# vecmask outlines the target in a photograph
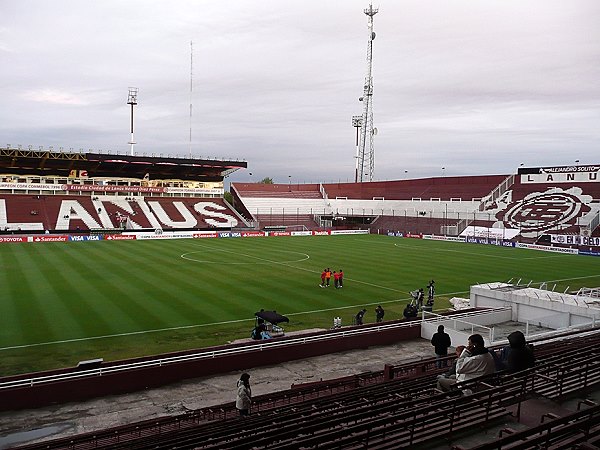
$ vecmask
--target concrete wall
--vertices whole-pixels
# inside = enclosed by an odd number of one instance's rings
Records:
[[[512,320],[523,323],[540,324],[545,327],[557,329],[586,324],[600,319],[600,310],[596,308],[587,306],[581,299],[571,295],[561,294],[532,288],[516,289],[509,289],[508,285],[497,283],[491,285],[471,286],[470,303],[472,307],[510,307],[512,311]]]
[[[420,321],[416,320],[412,326],[387,329],[378,327],[379,323],[360,326],[361,333],[327,340],[321,340],[283,345],[287,338],[278,338],[271,341],[282,345],[265,345],[262,349],[245,351],[243,347],[250,344],[232,345],[203,350],[231,349],[236,351],[208,359],[192,359],[160,366],[155,365],[125,370],[104,375],[73,379],[0,390],[0,410],[13,410],[85,400],[91,398],[137,391],[165,385],[186,379],[249,369],[260,366],[275,365],[281,362],[378,345],[389,345],[400,341],[419,338],[420,334]],[[65,369],[60,371],[43,372],[32,374],[37,377],[53,373],[60,373],[67,376],[76,369]],[[0,378],[0,382],[28,378],[32,373],[19,376]],[[127,363],[148,361],[152,358],[140,358],[135,360],[121,361],[111,365],[121,365]],[[181,352],[182,357],[192,352]],[[168,354],[169,358],[180,354]],[[152,359],[160,359],[159,355]],[[310,334],[324,334],[328,332]]]
[[[460,345],[466,345],[469,336],[475,333],[481,334],[484,339],[486,346],[491,345],[490,334],[489,330],[485,327],[492,328],[494,324],[510,321],[512,313],[510,309],[502,309],[498,310],[491,310],[487,312],[473,315],[464,320],[452,318],[452,316],[439,316],[434,319],[430,318],[421,324],[421,337],[430,340],[440,324],[445,326],[444,331],[450,335],[453,347]]]

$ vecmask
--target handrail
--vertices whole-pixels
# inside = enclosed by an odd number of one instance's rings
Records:
[[[354,336],[391,329],[408,328],[419,324],[414,322],[400,322],[338,331],[310,336],[291,338],[283,340],[270,340],[238,347],[213,350],[191,354],[171,356],[147,361],[142,361],[59,374],[47,375],[0,382],[0,391],[20,387],[33,387],[37,385],[56,382],[100,376],[134,369],[158,367],[176,363],[196,361],[204,359],[212,359],[217,357],[270,349],[311,343]]]

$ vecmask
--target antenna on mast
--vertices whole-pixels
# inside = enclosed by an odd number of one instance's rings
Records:
[[[376,35],[373,29],[373,16],[378,13],[378,8],[374,8],[370,3],[369,7],[363,11],[368,17],[368,29],[369,35],[367,49],[367,71],[364,84],[363,95],[359,99],[363,104],[363,112],[361,120],[353,119],[353,126],[360,126],[360,136],[357,147],[357,162],[355,172],[355,182],[363,182],[365,177],[368,177],[366,181],[372,181],[374,169],[374,137],[377,133],[377,128],[373,128],[373,113],[372,104],[373,88],[372,65],[372,51],[373,41]]]
[[[194,42],[190,41],[190,93],[189,116],[189,153],[190,159],[192,156],[192,122],[193,108],[192,104],[193,82],[193,43]]]

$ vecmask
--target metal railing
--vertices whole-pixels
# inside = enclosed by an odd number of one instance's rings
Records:
[[[107,375],[126,371],[134,369],[160,367],[177,363],[197,361],[205,359],[213,359],[219,357],[267,350],[275,348],[294,346],[355,336],[394,329],[409,328],[419,324],[414,322],[406,322],[369,326],[353,329],[336,331],[317,335],[279,340],[269,340],[254,344],[250,344],[232,348],[226,348],[183,355],[173,356],[147,361],[143,361],[97,368],[96,369],[82,370],[72,372],[26,378],[4,382],[0,382],[0,390],[11,389],[19,387],[31,387],[42,384]]]

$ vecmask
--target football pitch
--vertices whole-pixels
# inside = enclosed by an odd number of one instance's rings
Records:
[[[101,358],[108,361],[222,344],[249,336],[254,323],[254,313],[262,308],[289,316],[286,331],[313,328],[331,328],[333,317],[341,316],[343,325],[349,325],[359,308],[367,308],[365,323],[375,322],[374,307],[380,303],[386,311],[385,319],[400,319],[410,291],[427,285],[430,278],[436,281],[436,309],[446,309],[450,297],[468,297],[469,286],[476,283],[522,279],[525,283],[549,281],[559,291],[600,286],[600,258],[492,246],[368,235],[335,236],[80,242],[27,244],[7,244],[0,246],[0,376],[60,367],[72,367],[82,360]],[[325,267],[344,270],[344,289],[319,288],[320,274]]]

